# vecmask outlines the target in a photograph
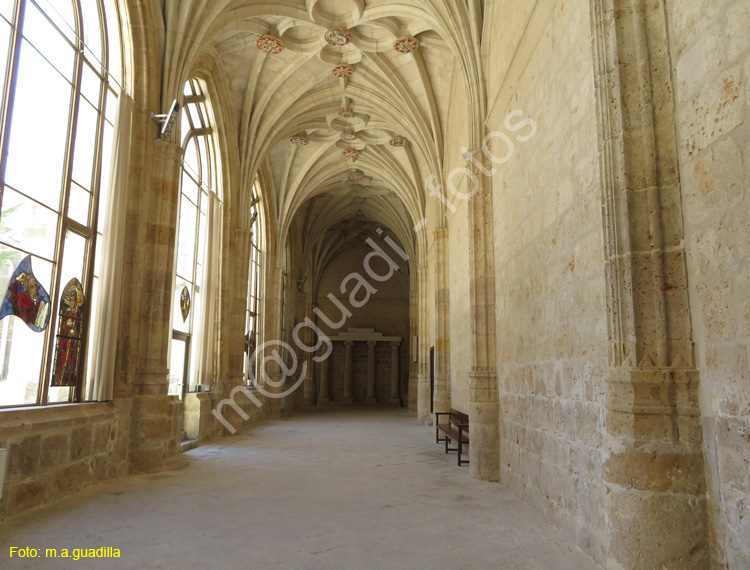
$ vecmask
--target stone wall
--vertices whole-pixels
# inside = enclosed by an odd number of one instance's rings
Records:
[[[6,475],[0,500],[0,519],[66,496],[105,479],[121,476],[130,472],[127,452],[130,438],[129,402],[120,401],[114,404],[69,405],[18,411],[8,410],[0,414],[0,446],[8,451]]]
[[[378,342],[375,349],[375,391],[378,404],[389,405],[391,377],[391,344],[387,342]],[[352,348],[352,394],[355,404],[364,404],[366,400],[367,388],[368,344],[363,341],[356,341]],[[334,349],[329,359],[329,395],[332,403],[341,403],[344,397],[345,343],[336,341],[334,345]],[[399,350],[399,369],[401,381],[400,385],[402,401],[406,403],[405,399],[407,386],[403,384],[405,376],[403,371],[408,369],[407,355],[403,342]]]
[[[501,482],[538,508],[597,560],[603,561],[607,540],[602,479],[602,449],[604,382],[608,349],[596,119],[589,4],[587,0],[540,2],[537,11],[548,5],[554,8],[544,26],[528,26],[535,38],[518,38],[513,64],[504,67],[521,70],[512,93],[494,107],[489,129],[506,133],[514,143],[514,156],[493,176],[493,191],[496,279],[498,372],[500,395],[500,448]],[[533,139],[523,142],[518,137],[532,134],[530,128],[511,133],[504,123],[509,112],[523,111],[511,124],[531,117],[539,128]],[[514,2],[499,2],[494,17],[504,19],[507,12],[520,16]],[[500,158],[509,150],[499,140],[489,148]]]
[[[672,61],[675,80],[680,162],[690,293],[690,305],[701,380],[701,403],[709,500],[709,516],[718,553],[717,564],[733,569],[750,568],[750,396],[750,368],[747,363],[750,344],[750,269],[748,258],[750,218],[750,39],[750,2],[739,0],[698,0],[686,3],[668,0]]]
[[[400,337],[402,341],[399,351],[400,366],[399,375],[402,401],[406,404],[408,396],[409,372],[409,303],[408,282],[398,273],[386,282],[378,283],[368,278],[363,267],[364,258],[373,251],[365,247],[357,247],[344,253],[334,260],[324,273],[320,281],[318,307],[333,323],[341,319],[341,312],[327,297],[330,292],[353,314],[341,330],[333,330],[320,321],[321,330],[331,337],[352,328],[370,328],[386,336]],[[349,294],[354,287],[353,283],[349,283],[346,295],[342,294],[340,288],[343,281],[352,272],[359,272],[377,291],[363,307],[354,309],[349,302]],[[334,351],[329,362],[329,387],[333,390],[330,394],[332,401],[341,401],[343,396],[344,360],[344,342],[334,342]],[[353,389],[356,402],[358,394],[366,394],[366,370],[367,344],[357,341],[353,347]],[[386,369],[390,375],[390,343],[378,343],[376,350],[376,389],[379,397],[388,391],[390,386],[389,375],[384,375]],[[382,275],[388,274],[384,263],[382,268],[375,259],[372,265],[374,271]],[[359,292],[357,297],[361,299],[365,293]],[[382,357],[387,362],[380,362]]]

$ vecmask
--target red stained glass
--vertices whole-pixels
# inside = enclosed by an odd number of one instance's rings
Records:
[[[61,296],[57,339],[53,372],[51,383],[52,387],[73,387],[77,385],[79,372],[80,356],[80,351],[82,343],[82,331],[85,303],[83,288],[80,282],[74,277],[65,287]]]

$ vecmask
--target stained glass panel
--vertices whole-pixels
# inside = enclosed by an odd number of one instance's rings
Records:
[[[0,404],[5,405],[29,405],[37,402],[40,385],[39,378],[46,335],[34,331],[17,318],[3,318],[0,322]],[[0,245],[0,292],[6,291],[15,268],[23,259],[25,254],[13,248]],[[34,272],[41,283],[50,283],[53,265],[35,257],[34,262]]]
[[[59,321],[54,364],[51,385],[57,387],[73,387],[77,385],[78,377],[85,299],[81,282],[74,278],[65,287],[60,299]]]
[[[187,286],[190,291],[191,284],[184,280],[178,277],[176,280],[176,286],[173,294],[174,298],[173,307],[173,316],[172,321],[174,330],[179,332],[188,333],[190,332],[190,319],[183,321],[181,307],[181,299],[183,288]],[[193,305],[194,301],[191,294],[191,305]]]
[[[46,290],[33,274],[31,256],[27,256],[20,263],[10,278],[4,300],[0,308],[0,319],[9,316],[17,316],[35,332],[42,332],[47,328],[49,321],[50,298]]]
[[[189,289],[185,286],[182,290],[180,298],[180,306],[182,318],[183,322],[185,322],[189,316],[191,305],[191,301]]]

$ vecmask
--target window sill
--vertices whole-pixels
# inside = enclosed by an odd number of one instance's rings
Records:
[[[93,403],[80,403],[0,409],[0,430],[5,435],[11,435],[34,428],[49,429],[77,426],[83,423],[92,423],[114,419],[115,413],[113,403],[107,403],[91,402]]]

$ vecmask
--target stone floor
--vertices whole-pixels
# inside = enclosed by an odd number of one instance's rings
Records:
[[[228,439],[187,452],[161,473],[128,477],[91,488],[74,497],[13,518],[0,525],[0,568],[154,568],[177,569],[233,568],[252,569],[419,569],[592,570],[599,568],[543,520],[542,516],[495,484],[471,480],[468,467],[457,468],[454,454],[447,456],[430,438],[430,428],[416,425],[413,417],[399,411],[341,409],[323,413],[311,413],[257,426],[241,437]],[[65,561],[60,559],[9,560],[9,546],[31,547],[60,549],[112,547],[121,549],[121,559]]]

